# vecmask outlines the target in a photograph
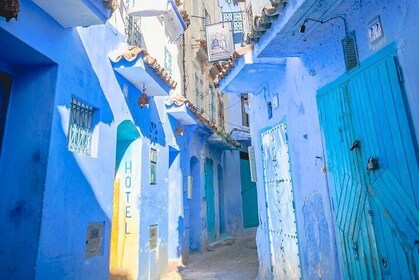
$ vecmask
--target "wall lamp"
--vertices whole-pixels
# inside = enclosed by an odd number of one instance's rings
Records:
[[[339,19],[343,20],[345,29],[345,33],[347,37],[348,34],[347,23],[345,18],[342,16],[336,16],[331,18],[330,18],[326,20],[319,20],[311,18],[306,18],[300,28],[300,33],[305,33],[306,29],[306,23],[309,21],[313,21],[322,24],[326,23],[335,19]]]
[[[146,88],[144,82],[143,84],[143,89],[141,95],[140,95],[138,100],[138,104],[140,108],[147,107],[148,109],[149,105],[149,99],[146,93]]]

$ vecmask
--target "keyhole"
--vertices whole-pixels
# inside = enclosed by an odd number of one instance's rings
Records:
[[[383,258],[381,260],[384,267],[387,267],[387,261],[385,257],[381,257]]]

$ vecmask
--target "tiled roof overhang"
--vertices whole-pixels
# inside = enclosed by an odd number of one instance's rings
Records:
[[[162,80],[166,84],[172,89],[175,89],[177,85],[177,82],[173,80],[168,72],[159,64],[155,58],[151,57],[145,49],[135,46],[127,46],[126,50],[122,51],[113,58],[110,59],[114,64],[120,62],[121,60],[125,60],[129,62],[132,62],[136,60],[140,57],[142,57],[143,61],[149,65],[154,71]]]

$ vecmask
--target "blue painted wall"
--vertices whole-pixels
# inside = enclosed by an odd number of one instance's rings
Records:
[[[294,190],[302,271],[303,279],[335,279],[341,277],[335,241],[334,221],[332,217],[326,175],[323,171],[325,164],[316,100],[316,93],[318,89],[334,80],[345,72],[345,68],[341,44],[342,28],[337,25],[325,25],[316,27],[320,32],[311,34],[303,44],[308,47],[300,57],[287,58],[285,69],[271,75],[269,82],[263,86],[263,91],[251,96],[251,113],[250,118],[253,143],[255,147],[260,147],[259,135],[261,130],[278,123],[286,115],[288,122],[289,144]],[[416,78],[419,74],[417,63],[419,57],[415,49],[419,39],[416,33],[416,15],[419,11],[419,3],[415,1],[373,1],[363,2],[356,1],[340,8],[346,13],[349,30],[356,30],[359,54],[361,62],[392,42],[397,42],[398,53],[404,75],[407,101],[412,115],[413,125],[417,136],[419,129],[419,83]],[[260,267],[259,278],[267,280],[270,276],[270,262],[264,195],[258,195],[261,223],[258,229],[257,240]],[[368,45],[367,24],[377,16],[380,16],[384,27],[385,37],[374,45]],[[279,98],[279,108],[273,110],[273,118],[268,120],[267,103],[276,93]],[[273,44],[268,45],[268,39],[264,38],[256,47],[257,54],[266,44],[271,51],[279,48]],[[256,148],[257,172],[259,177],[263,174],[260,151]],[[260,179],[257,186],[259,194],[263,194],[262,182]],[[272,31],[268,36],[274,35],[276,31]],[[284,14],[284,18],[290,15]]]
[[[104,25],[87,28],[64,29],[44,12],[30,1],[22,1],[19,20],[6,23],[4,19],[0,19],[1,64],[0,71],[11,73],[13,77],[13,86],[6,126],[3,151],[0,158],[2,185],[6,191],[1,200],[1,222],[7,230],[2,232],[0,260],[1,264],[0,277],[19,279],[108,279],[110,232],[112,209],[113,183],[115,171],[116,128],[123,120],[134,120],[143,138],[149,140],[149,130],[150,120],[158,124],[158,138],[155,146],[158,151],[158,180],[156,185],[149,186],[148,176],[144,175],[141,212],[148,213],[141,222],[141,244],[140,261],[142,277],[147,274],[157,279],[167,264],[168,220],[167,197],[169,143],[175,145],[172,129],[166,118],[162,99],[150,102],[150,109],[140,110],[136,105],[139,92],[128,84],[128,96],[124,96],[121,89],[122,78],[115,75],[108,58],[109,52],[117,48],[122,39],[122,34],[115,34]],[[94,132],[92,158],[70,152],[66,149],[70,101],[73,96],[95,108],[93,123]],[[88,223],[105,222],[101,256],[85,258],[86,231]],[[148,229],[150,224],[159,224],[159,256],[151,255],[148,251]],[[142,161],[148,174],[149,148],[149,144],[143,146]]]

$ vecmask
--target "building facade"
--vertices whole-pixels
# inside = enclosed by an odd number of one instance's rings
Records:
[[[418,277],[417,245],[414,240],[418,233],[418,124],[418,69],[415,65],[418,58],[414,50],[418,42],[415,33],[415,15],[419,7],[415,1],[258,1],[246,2],[248,10],[252,7],[251,31],[247,38],[248,47],[241,56],[232,58],[218,77],[220,90],[232,94],[249,93],[250,107],[250,129],[255,152],[258,179],[257,183],[260,221],[257,237],[261,279],[339,279],[414,279]]]
[[[226,132],[225,98],[212,82],[219,70],[216,64],[207,63],[203,30],[206,24],[220,21],[220,7],[213,1],[179,3],[172,1],[149,1],[150,6],[142,7],[130,1],[69,1],[58,4],[53,1],[11,0],[12,6],[1,6],[0,33],[1,50],[0,61],[0,144],[0,172],[4,194],[1,205],[0,218],[3,225],[0,255],[0,275],[5,278],[20,279],[107,279],[157,279],[173,267],[187,262],[190,252],[206,250],[207,245],[227,235],[243,234],[243,209],[239,183],[231,184],[237,174],[227,173],[228,164],[240,164],[239,152],[229,152],[242,146]],[[227,153],[235,153],[234,161],[228,158]]]

